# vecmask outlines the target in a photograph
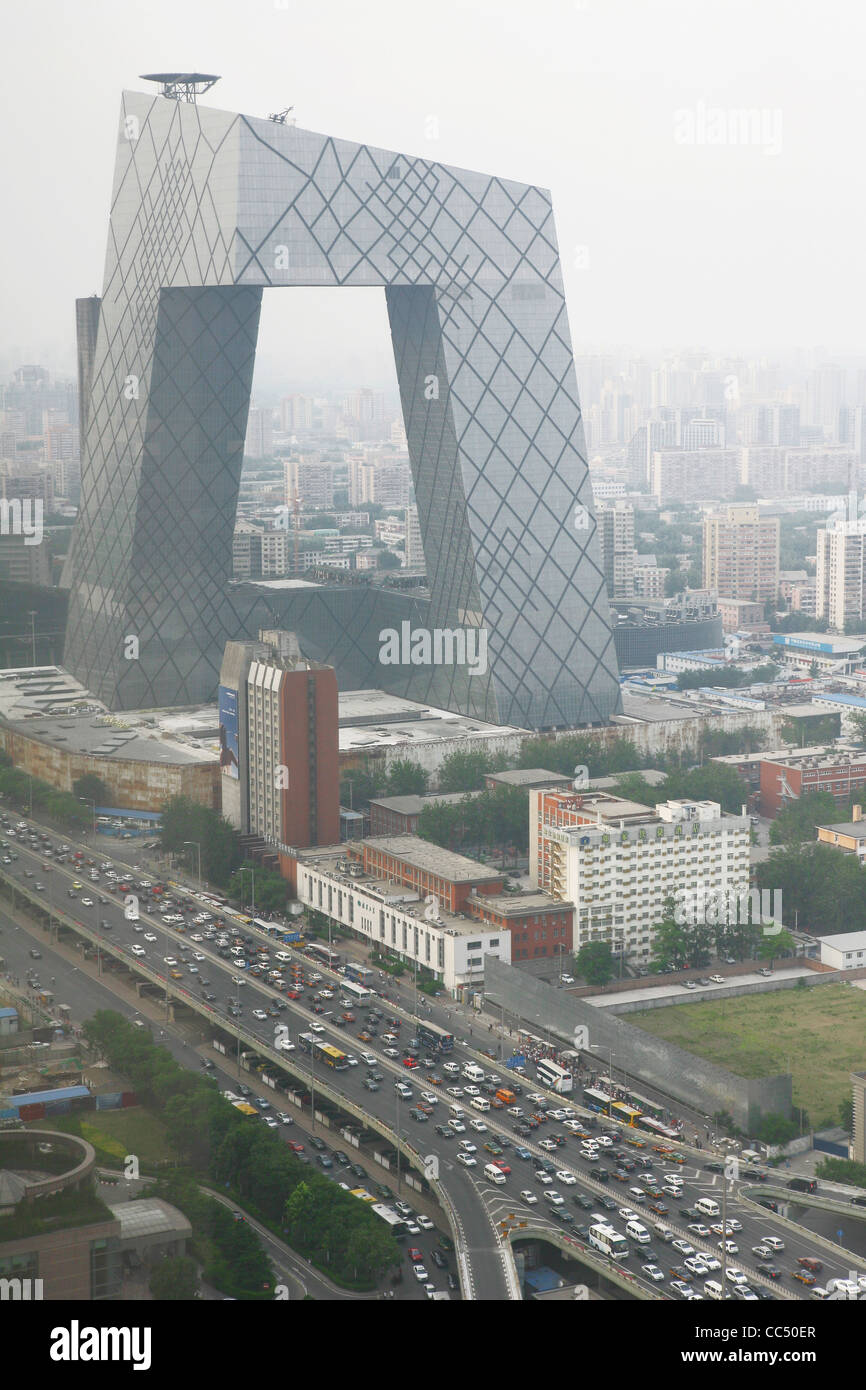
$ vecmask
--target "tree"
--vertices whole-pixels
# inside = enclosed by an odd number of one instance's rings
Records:
[[[163,806],[161,815],[162,825],[160,843],[162,850],[181,854],[194,872],[198,866],[198,855],[194,846],[200,846],[201,875],[204,879],[223,886],[227,884],[233,870],[241,861],[240,839],[226,818],[210,808],[187,797],[175,797]]]
[[[407,759],[397,759],[390,767],[387,779],[387,792],[389,796],[424,795],[427,789],[428,775],[424,768],[418,763]]]
[[[388,550],[382,550],[378,556],[377,565],[377,569],[393,571],[401,568],[401,561],[399,556],[392,551]]]
[[[590,985],[600,987],[606,985],[613,977],[615,973],[613,954],[610,944],[606,942],[585,942],[580,948],[575,958],[575,962],[578,975]]]
[[[758,958],[767,961],[772,965],[773,961],[786,952],[793,952],[795,948],[795,941],[787,930],[775,931],[775,923],[764,923],[756,945],[756,954]],[[767,927],[773,927],[774,931],[769,931]]]
[[[377,797],[380,793],[380,784],[379,779],[372,775],[367,768],[348,769],[340,784],[340,798],[341,804],[357,811],[366,809],[371,798]]]
[[[96,774],[88,773],[73,782],[73,791],[76,797],[86,799],[104,807],[112,806],[113,795],[106,783]]]
[[[484,775],[494,770],[491,756],[485,751],[452,752],[443,762],[439,772],[439,790],[443,793],[452,793],[475,790],[483,786]]]
[[[793,845],[816,840],[816,825],[835,822],[839,813],[837,803],[830,792],[812,792],[788,802],[779,813],[770,828],[770,843],[774,845]]]
[[[657,973],[681,968],[688,963],[691,946],[688,932],[675,919],[675,901],[669,896],[664,903],[665,918],[656,926],[653,936],[651,955],[654,969]]]
[[[848,723],[858,742],[862,743],[866,743],[866,711],[861,712],[856,712],[848,715]]]
[[[149,1282],[149,1289],[154,1299],[161,1301],[188,1301],[196,1298],[199,1284],[198,1266],[194,1260],[186,1256],[171,1256],[163,1259],[153,1268]]]

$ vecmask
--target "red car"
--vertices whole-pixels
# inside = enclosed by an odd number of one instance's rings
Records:
[[[287,993],[287,997],[293,1000],[296,1000],[302,997],[302,992],[297,990],[288,990]]]
[[[497,1159],[492,1160],[493,1167],[494,1166],[499,1169],[503,1174],[510,1175],[511,1169],[509,1165],[505,1161]]]
[[[403,1066],[409,1069],[417,1068],[418,1064],[416,1059],[411,1057],[407,1057],[403,1059]]]
[[[423,1256],[421,1251],[416,1247],[409,1247],[407,1251],[407,1258],[413,1263],[423,1263]]]
[[[297,1153],[304,1152],[304,1145],[296,1141],[289,1141],[288,1146],[291,1150]]]

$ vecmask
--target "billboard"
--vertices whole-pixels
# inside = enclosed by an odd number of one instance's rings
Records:
[[[219,689],[219,718],[220,766],[221,774],[238,780],[239,774],[238,712],[237,701],[237,692],[221,685]]]

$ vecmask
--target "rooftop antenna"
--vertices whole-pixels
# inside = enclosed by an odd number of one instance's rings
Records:
[[[267,118],[274,123],[283,124],[287,124],[290,113],[294,110],[293,105],[276,113],[270,113]],[[294,124],[294,120],[290,123]]]
[[[195,104],[197,95],[202,94],[207,91],[220,80],[219,76],[199,73],[156,73],[140,75],[141,79],[162,84],[162,95],[168,99]]]

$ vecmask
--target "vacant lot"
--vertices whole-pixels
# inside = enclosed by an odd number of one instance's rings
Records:
[[[141,1107],[107,1111],[90,1111],[74,1116],[50,1117],[35,1123],[27,1128],[50,1128],[78,1135],[94,1145],[100,1157],[121,1162],[126,1155],[136,1155],[143,1169],[156,1161],[173,1160],[176,1156],[167,1142],[164,1124],[159,1118]]]
[[[790,1071],[793,1077],[793,1102],[807,1111],[813,1128],[839,1123],[840,1102],[851,1097],[849,1073],[866,1067],[866,991],[843,985],[789,990],[722,1001],[697,1003],[629,1014],[626,1021],[747,1078]]]

